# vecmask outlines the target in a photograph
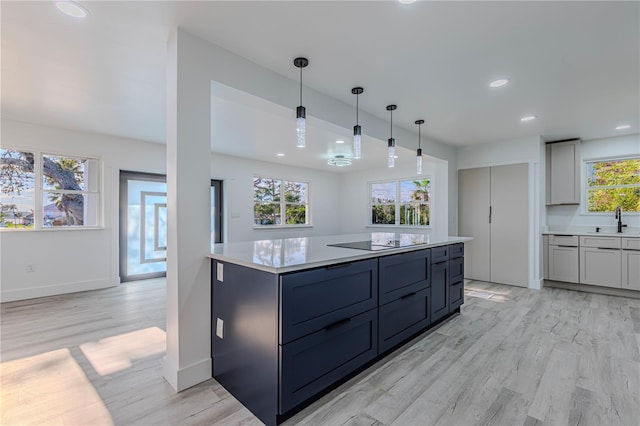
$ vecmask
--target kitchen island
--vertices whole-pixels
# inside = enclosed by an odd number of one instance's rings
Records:
[[[297,238],[216,244],[210,256],[212,260],[212,347],[213,377],[268,426],[277,424],[329,390],[365,368],[411,338],[460,311],[463,301],[464,243],[472,238],[454,237],[434,239],[422,234],[377,233]]]

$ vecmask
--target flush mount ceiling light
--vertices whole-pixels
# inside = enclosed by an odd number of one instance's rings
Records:
[[[533,115],[529,115],[531,116],[525,116],[520,119],[521,122],[527,122],[535,120],[537,117]]]
[[[499,79],[494,81],[493,81],[488,85],[492,88],[497,88],[502,87],[508,84],[510,80],[508,79]]]
[[[346,159],[344,155],[336,155],[335,157],[328,159],[328,165],[333,166],[341,167],[348,166],[352,164],[352,160],[348,158],[347,157]]]
[[[344,140],[336,140],[335,143],[338,144],[344,144]]]
[[[401,4],[405,4],[406,5],[411,4],[416,2],[416,0],[398,0]]]
[[[286,155],[283,153],[277,153],[276,155],[279,157],[283,157]]]
[[[305,108],[302,104],[302,69],[308,66],[309,60],[303,57],[299,57],[294,59],[294,65],[300,69],[300,104],[297,108],[296,113],[296,126],[297,148],[304,148],[306,145],[306,112]]]
[[[632,126],[628,125],[620,125],[616,127],[615,130],[623,130],[628,129]]]
[[[78,3],[71,1],[56,1],[55,4],[58,9],[63,13],[69,16],[76,18],[85,18],[88,14],[88,10]]]
[[[422,160],[421,139],[421,125],[424,124],[424,120],[416,120],[415,123],[419,128],[419,139],[418,137],[419,145],[417,151],[417,164],[416,162],[417,168],[417,174],[420,175],[422,174]]]
[[[356,87],[352,89],[352,94],[356,94],[356,124],[353,130],[353,151],[355,159],[361,159],[361,127],[359,124],[359,95],[363,93],[364,89],[361,87]]]
[[[395,140],[393,137],[393,111],[397,109],[397,105],[389,105],[385,108],[390,112],[391,121],[390,119],[391,126],[390,124],[391,133],[390,131],[390,137],[388,140],[388,158],[387,167],[391,168],[395,167]]]

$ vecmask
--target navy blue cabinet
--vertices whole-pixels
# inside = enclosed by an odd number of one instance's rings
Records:
[[[284,413],[290,410],[377,356],[377,343],[378,333],[377,310],[374,309],[328,326],[314,333],[286,345],[281,346],[281,361],[280,412]]]
[[[431,320],[436,321],[449,314],[449,278],[448,259],[437,263],[432,263],[431,268]]]
[[[379,298],[380,306],[397,299],[407,294],[421,290],[429,286],[430,253],[430,249],[382,257],[378,259],[379,265]]]
[[[449,287],[449,311],[452,312],[461,306],[464,302],[464,286],[463,281],[459,281],[459,282],[451,284]]]
[[[383,353],[423,330],[430,324],[430,288],[426,288],[417,292],[410,293],[402,297],[379,308],[379,352]]]
[[[443,261],[445,261],[449,259],[449,254],[450,246],[443,246],[439,247],[431,248],[431,262],[434,263],[439,263]]]
[[[365,260],[283,275],[281,277],[281,321],[280,344],[285,344],[299,338],[316,331],[328,325],[353,316],[378,306],[378,259]]]

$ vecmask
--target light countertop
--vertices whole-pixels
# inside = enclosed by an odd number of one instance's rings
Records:
[[[346,262],[371,258],[463,242],[472,241],[470,237],[451,236],[442,238],[436,238],[422,234],[374,232],[369,233],[342,235],[277,239],[215,244],[213,250],[207,257],[273,273],[283,273]],[[385,248],[381,250],[372,251],[328,246],[330,244],[364,241],[370,240],[381,245],[398,240],[403,247]]]
[[[600,232],[596,232],[596,226],[587,227],[589,226],[576,226],[574,227],[550,227],[542,232],[543,235],[567,235],[590,236],[617,237],[621,237],[640,238],[640,229],[636,228],[623,228],[623,233],[617,233],[615,228],[607,227],[601,227]]]

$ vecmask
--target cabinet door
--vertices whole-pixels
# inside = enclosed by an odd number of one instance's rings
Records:
[[[449,260],[449,279],[451,283],[462,281],[464,277],[464,257],[460,257]]]
[[[570,247],[549,245],[548,249],[549,277],[550,280],[577,283],[579,282],[579,252],[577,247]]]
[[[490,168],[480,168],[459,170],[458,175],[459,194],[458,199],[459,235],[473,237],[472,241],[463,243],[466,261],[465,278],[486,281],[490,281],[490,256],[491,252],[490,239],[490,225],[489,221],[490,209]]]
[[[379,304],[383,305],[399,298],[407,294],[427,288],[429,284],[430,254],[430,249],[383,257],[379,258]]]
[[[456,282],[452,282],[449,286],[449,312],[452,312],[462,305],[464,302],[464,280]]]
[[[281,352],[280,369],[281,378],[280,389],[280,414],[285,413],[377,356],[378,316],[377,309],[373,309],[346,321],[342,321],[334,325],[330,325],[317,332],[280,347]]]
[[[437,263],[431,265],[431,312],[432,322],[433,322],[443,317],[449,313],[449,288],[448,265],[448,261]]]
[[[491,253],[490,266],[490,281],[500,283],[528,287],[529,255],[529,205],[528,164],[515,164],[491,168],[491,200],[492,210],[490,248]]]
[[[634,290],[640,290],[640,251],[634,250],[622,250],[622,288]]]
[[[589,247],[580,247],[580,283],[585,284],[589,284],[608,287],[621,288],[621,250],[617,249],[591,248]]]
[[[380,307],[378,320],[379,328],[379,353],[385,352],[415,334],[421,331],[429,325],[430,321],[429,311],[430,299],[430,287],[426,289],[408,294],[399,299]]]
[[[549,168],[550,176],[546,177],[551,180],[548,187],[550,190],[550,204],[579,204],[580,200],[579,191],[580,184],[579,179],[580,174],[578,148],[578,142],[573,141],[569,142],[556,143],[548,145],[550,152],[550,163]]]

